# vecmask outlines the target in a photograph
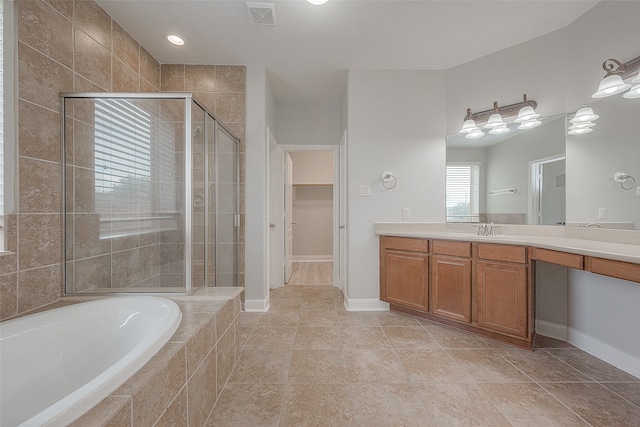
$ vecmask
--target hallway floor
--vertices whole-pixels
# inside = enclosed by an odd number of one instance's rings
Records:
[[[540,336],[533,352],[516,349],[422,319],[394,312],[345,312],[341,292],[329,285],[321,286],[288,285],[271,291],[271,310],[267,313],[241,313],[241,356],[208,421],[208,426],[315,426],[361,427],[397,426],[640,426],[640,380],[564,342]]]

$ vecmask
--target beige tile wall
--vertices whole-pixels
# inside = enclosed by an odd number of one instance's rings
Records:
[[[161,90],[193,91],[230,129],[244,141],[245,109],[245,68],[233,66],[198,66],[170,65],[161,67],[159,63],[92,0],[21,0],[16,2],[17,26],[17,103],[18,115],[17,144],[18,164],[16,182],[18,190],[17,209],[6,216],[7,253],[0,254],[0,320],[55,302],[62,292],[61,253],[62,249],[60,117],[59,92],[157,92]],[[80,269],[85,274],[102,275],[111,262],[107,255],[87,259]],[[241,167],[241,200],[244,200],[244,167]],[[241,164],[244,164],[244,142],[241,146]],[[244,231],[239,252],[244,254]],[[244,202],[241,202],[242,223],[244,223]],[[244,271],[244,255],[240,259],[240,269]],[[172,82],[182,85],[180,89],[173,89]],[[161,82],[161,68],[164,75]]]

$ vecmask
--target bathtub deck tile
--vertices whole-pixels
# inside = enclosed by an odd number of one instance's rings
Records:
[[[103,426],[114,427],[129,427],[132,425],[131,414],[131,398],[127,396],[112,396],[106,398],[88,412],[69,425],[69,427]]]
[[[133,426],[150,426],[159,418],[186,383],[186,354],[184,345],[179,343],[168,343],[139,371],[117,390],[114,394],[133,396]]]

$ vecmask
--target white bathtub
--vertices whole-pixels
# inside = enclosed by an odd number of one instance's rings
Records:
[[[60,426],[69,424],[114,391],[139,369],[168,341],[179,325],[183,315],[175,302],[164,298],[145,296],[126,296],[99,300],[72,305],[4,322],[0,326],[0,425],[4,427],[17,426]]]

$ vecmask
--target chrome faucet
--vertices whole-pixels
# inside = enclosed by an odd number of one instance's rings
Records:
[[[495,229],[500,227],[494,225],[493,223],[488,224],[484,223],[480,223],[482,224],[475,225],[473,226],[478,228],[477,235],[480,236],[495,236]]]

